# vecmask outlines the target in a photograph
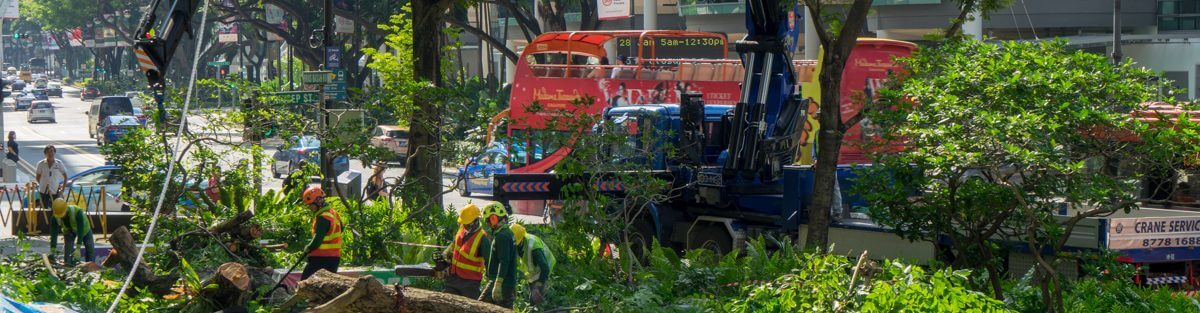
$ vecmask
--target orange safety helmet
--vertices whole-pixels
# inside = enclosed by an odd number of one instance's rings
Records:
[[[302,195],[302,199],[304,204],[309,205],[315,204],[317,200],[327,196],[323,190],[320,186],[314,186],[305,190]]]

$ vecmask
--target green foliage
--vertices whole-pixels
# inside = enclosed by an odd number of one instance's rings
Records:
[[[875,165],[865,171],[856,192],[867,196],[871,218],[911,240],[936,241],[938,236],[948,236],[954,267],[988,269],[996,295],[1001,266],[999,248],[991,239],[1001,238],[1060,249],[1066,237],[1066,229],[1079,219],[1059,220],[1055,218],[1061,204],[1075,209],[1068,214],[1090,216],[1134,208],[1140,173],[1159,164],[1173,164],[1197,148],[1162,139],[1164,127],[1150,127],[1129,118],[1130,111],[1157,92],[1149,83],[1155,74],[1127,63],[1113,66],[1103,55],[1067,50],[1063,41],[990,43],[968,40],[951,40],[899,60],[906,70],[892,81],[892,87],[879,91],[879,100],[871,105],[866,131],[878,140],[874,148],[892,148],[888,144],[904,142],[901,151],[875,154]],[[1122,176],[1099,165],[1119,161],[1133,165],[1132,176]],[[1151,140],[1140,142],[1114,139],[1113,133],[1132,133]]]

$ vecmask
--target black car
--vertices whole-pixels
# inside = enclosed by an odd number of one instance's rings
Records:
[[[42,88],[36,88],[38,89],[34,89],[32,93],[36,101],[37,100],[49,100],[49,94],[48,89]]]

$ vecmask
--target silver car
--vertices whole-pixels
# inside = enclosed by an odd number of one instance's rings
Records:
[[[48,121],[51,123],[56,123],[55,112],[52,104],[50,101],[42,100],[33,101],[27,116],[27,122],[32,123],[35,121]]]

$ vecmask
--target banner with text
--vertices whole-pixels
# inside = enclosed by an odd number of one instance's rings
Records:
[[[1108,248],[1115,250],[1143,249],[1177,247],[1200,247],[1200,216],[1181,216],[1177,217],[1125,218],[1110,219],[1108,229]]]
[[[264,4],[264,9],[267,23],[273,25],[286,32],[288,25],[285,21],[285,12],[281,7],[271,4]],[[284,38],[273,32],[267,31],[266,33],[268,41],[282,41]]]
[[[612,20],[628,18],[632,16],[631,10],[632,10],[629,0],[597,0],[597,16],[599,20]]]

